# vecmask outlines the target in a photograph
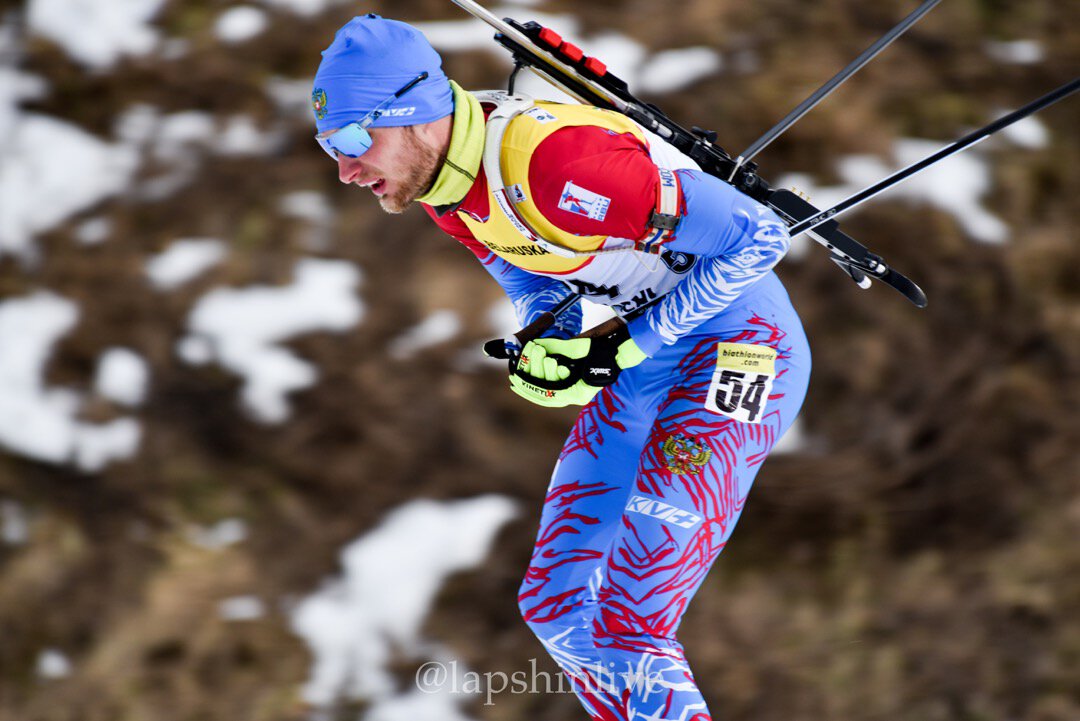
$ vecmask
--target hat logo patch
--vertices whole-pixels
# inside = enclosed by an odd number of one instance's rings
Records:
[[[317,119],[322,120],[326,118],[328,113],[327,106],[327,97],[325,91],[320,88],[314,88],[312,95],[312,105]]]

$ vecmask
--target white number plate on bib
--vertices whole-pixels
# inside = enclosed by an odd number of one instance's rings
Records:
[[[747,423],[759,423],[764,415],[765,409],[775,376],[776,350],[770,347],[750,344],[719,343],[717,365],[709,390],[705,406],[710,411]]]

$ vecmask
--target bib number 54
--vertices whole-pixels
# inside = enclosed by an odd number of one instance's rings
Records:
[[[767,374],[726,369],[717,371],[714,375],[705,407],[712,411],[745,423],[758,423],[763,415],[768,396],[771,390],[773,378]]]

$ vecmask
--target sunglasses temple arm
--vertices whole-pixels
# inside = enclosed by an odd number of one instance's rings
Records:
[[[394,94],[394,99],[399,98],[418,84],[429,77],[429,72],[424,71],[414,79]]]

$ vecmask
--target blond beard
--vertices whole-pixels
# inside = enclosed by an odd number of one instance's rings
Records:
[[[400,188],[392,194],[381,197],[379,203],[385,212],[393,214],[403,213],[417,198],[425,194],[432,186],[445,160],[445,155],[422,143],[412,126],[405,126],[404,144],[409,160],[409,171],[400,184]]]

